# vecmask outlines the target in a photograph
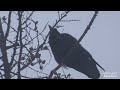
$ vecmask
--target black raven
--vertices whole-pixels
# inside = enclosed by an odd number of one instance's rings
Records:
[[[58,64],[63,63],[63,66],[66,66],[74,69],[86,75],[90,78],[94,79],[98,79],[100,76],[99,70],[98,70],[96,65],[97,65],[104,70],[93,58],[89,52],[85,49],[83,48],[81,44],[79,44],[79,43],[74,37],[70,35],[65,33],[61,34],[56,30],[58,29],[51,27],[49,24],[50,31],[49,40],[49,44],[50,46],[55,59],[56,60]]]

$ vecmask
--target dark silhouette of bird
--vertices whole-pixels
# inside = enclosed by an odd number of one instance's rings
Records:
[[[97,65],[104,70],[93,58],[91,54],[85,49],[82,46],[74,37],[68,34],[64,33],[62,33],[62,34],[58,32],[56,28],[54,28],[49,25],[50,31],[49,40],[49,44],[51,48],[51,50],[53,54],[55,59],[58,64],[63,63],[63,66],[72,68],[86,75],[90,78],[94,79],[98,79],[100,77],[100,73],[97,67]]]

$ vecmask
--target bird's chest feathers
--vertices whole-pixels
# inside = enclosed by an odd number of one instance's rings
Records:
[[[62,39],[58,38],[59,39],[53,39],[55,40],[51,39],[54,41],[50,42],[51,49],[59,51],[63,51],[63,49],[65,46],[64,47],[65,43]]]
[[[53,40],[52,38],[52,40],[54,41],[50,42],[50,46],[52,51],[55,57],[56,54],[59,58],[65,57],[64,56],[70,48],[71,45],[69,45],[68,41],[66,41],[63,37],[59,37],[59,38]]]

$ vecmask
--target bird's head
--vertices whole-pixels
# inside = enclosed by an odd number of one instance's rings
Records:
[[[48,24],[50,31],[50,32],[57,31],[57,29],[49,25]]]
[[[50,36],[49,37],[53,39],[57,38],[60,34],[56,28],[52,27],[49,25],[50,32]]]

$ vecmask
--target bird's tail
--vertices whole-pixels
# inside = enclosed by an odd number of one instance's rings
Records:
[[[95,61],[96,64],[104,71],[106,70]]]

